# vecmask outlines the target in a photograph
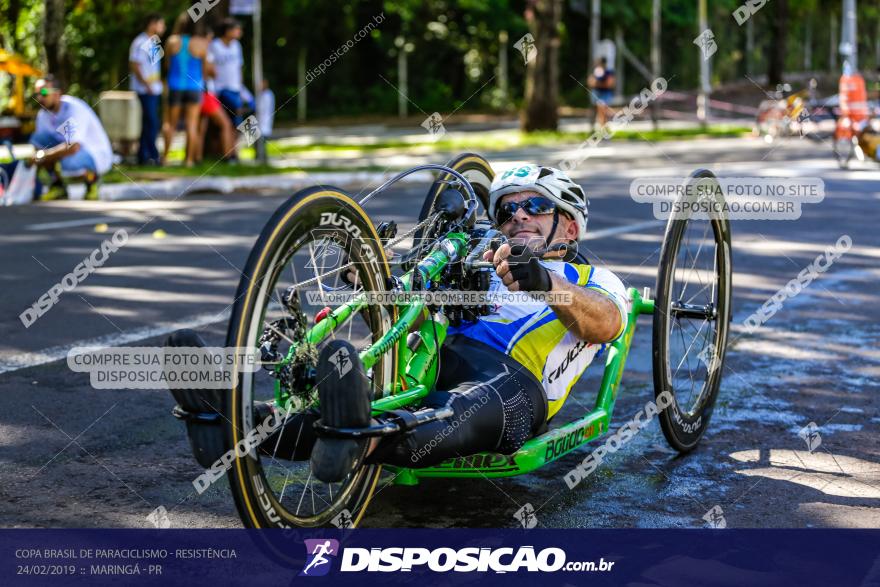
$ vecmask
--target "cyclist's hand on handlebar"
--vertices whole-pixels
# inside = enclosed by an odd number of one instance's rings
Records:
[[[484,255],[484,259],[493,263],[498,276],[510,291],[543,292],[550,291],[552,284],[548,270],[541,265],[540,258],[524,245],[512,245],[504,243],[494,251],[487,251]]]

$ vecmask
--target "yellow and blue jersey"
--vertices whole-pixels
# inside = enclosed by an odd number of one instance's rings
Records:
[[[449,334],[461,334],[487,344],[508,355],[526,368],[542,383],[549,402],[548,419],[561,408],[571,389],[594,358],[602,353],[607,345],[583,342],[567,330],[551,307],[540,301],[529,298],[518,303],[495,305],[489,315],[480,317],[477,321],[450,328]],[[555,261],[542,261],[543,266],[574,284],[604,294],[615,303],[621,316],[621,325],[617,336],[621,335],[626,325],[629,303],[625,288],[621,280],[609,270],[589,265]],[[507,288],[494,273],[489,288],[490,293],[507,293]]]

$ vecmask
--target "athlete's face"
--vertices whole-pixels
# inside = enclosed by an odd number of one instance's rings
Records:
[[[523,208],[519,208],[509,220],[499,227],[500,231],[511,240],[511,244],[524,244],[534,251],[544,248],[553,227],[554,214],[529,215]],[[573,240],[577,232],[577,224],[564,213],[560,213],[558,224],[553,242],[564,242],[568,240]],[[526,191],[503,196],[498,205],[510,202],[522,202],[533,197],[542,197],[539,193],[532,191]]]

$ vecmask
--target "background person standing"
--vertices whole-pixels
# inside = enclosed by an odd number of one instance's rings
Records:
[[[160,38],[165,32],[165,20],[161,15],[153,13],[146,18],[144,30],[135,38],[130,47],[129,58],[129,67],[131,75],[130,89],[137,93],[142,109],[142,126],[137,156],[138,164],[147,164],[158,165],[160,159],[156,141],[161,125],[159,109],[163,85],[161,78],[161,67],[162,51]]]
[[[194,166],[203,94],[205,87],[205,66],[208,50],[208,38],[204,32],[202,22],[194,22],[186,11],[176,19],[173,32],[167,43],[168,67],[169,106],[165,129],[165,150],[163,161],[167,158],[173,135],[182,116],[186,131],[186,149],[185,166],[190,167]]]
[[[256,105],[256,116],[259,123],[262,140],[267,140],[271,138],[273,133],[276,100],[274,92],[271,90],[268,79],[263,79],[262,84],[262,90],[259,94]]]
[[[603,127],[611,113],[609,105],[613,97],[613,91],[616,84],[615,72],[607,66],[607,57],[602,57],[597,60],[592,73],[588,78],[588,85],[592,90],[592,94],[596,109],[596,124]]]
[[[233,119],[233,125],[237,127],[241,122],[240,111],[242,107],[241,91],[242,87],[242,72],[244,63],[242,48],[239,40],[242,34],[241,25],[235,19],[227,18],[222,21],[217,30],[217,37],[211,41],[210,50],[215,69],[214,83],[217,96]]]

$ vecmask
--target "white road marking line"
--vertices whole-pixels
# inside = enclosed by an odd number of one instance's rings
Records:
[[[58,228],[62,228],[79,226],[91,224],[106,223],[120,220],[119,218],[109,217],[95,217],[76,220],[36,224],[27,226],[26,225],[25,230],[37,231],[50,230]]]
[[[40,231],[102,223],[123,222],[142,222],[151,215],[162,220],[174,220],[175,213],[163,209],[155,211],[147,210],[131,213],[126,213],[122,216],[110,216],[86,218],[82,219],[56,222],[42,223],[25,226],[25,230]],[[259,206],[253,202],[243,202],[235,204],[221,204],[204,208],[209,211],[223,212],[229,210],[239,210],[248,209],[260,212]]]
[[[0,374],[54,362],[66,358],[70,350],[76,347],[115,347],[150,338],[164,335],[183,328],[198,328],[206,325],[228,320],[230,313],[228,309],[220,313],[205,313],[187,317],[179,321],[140,328],[121,333],[116,333],[79,341],[66,345],[52,347],[38,351],[21,353],[4,359],[0,359]]]
[[[611,228],[594,231],[587,231],[587,234],[583,240],[594,240],[600,238],[637,231],[643,229],[665,224],[665,221],[657,220],[653,220],[643,222],[615,227]]]

